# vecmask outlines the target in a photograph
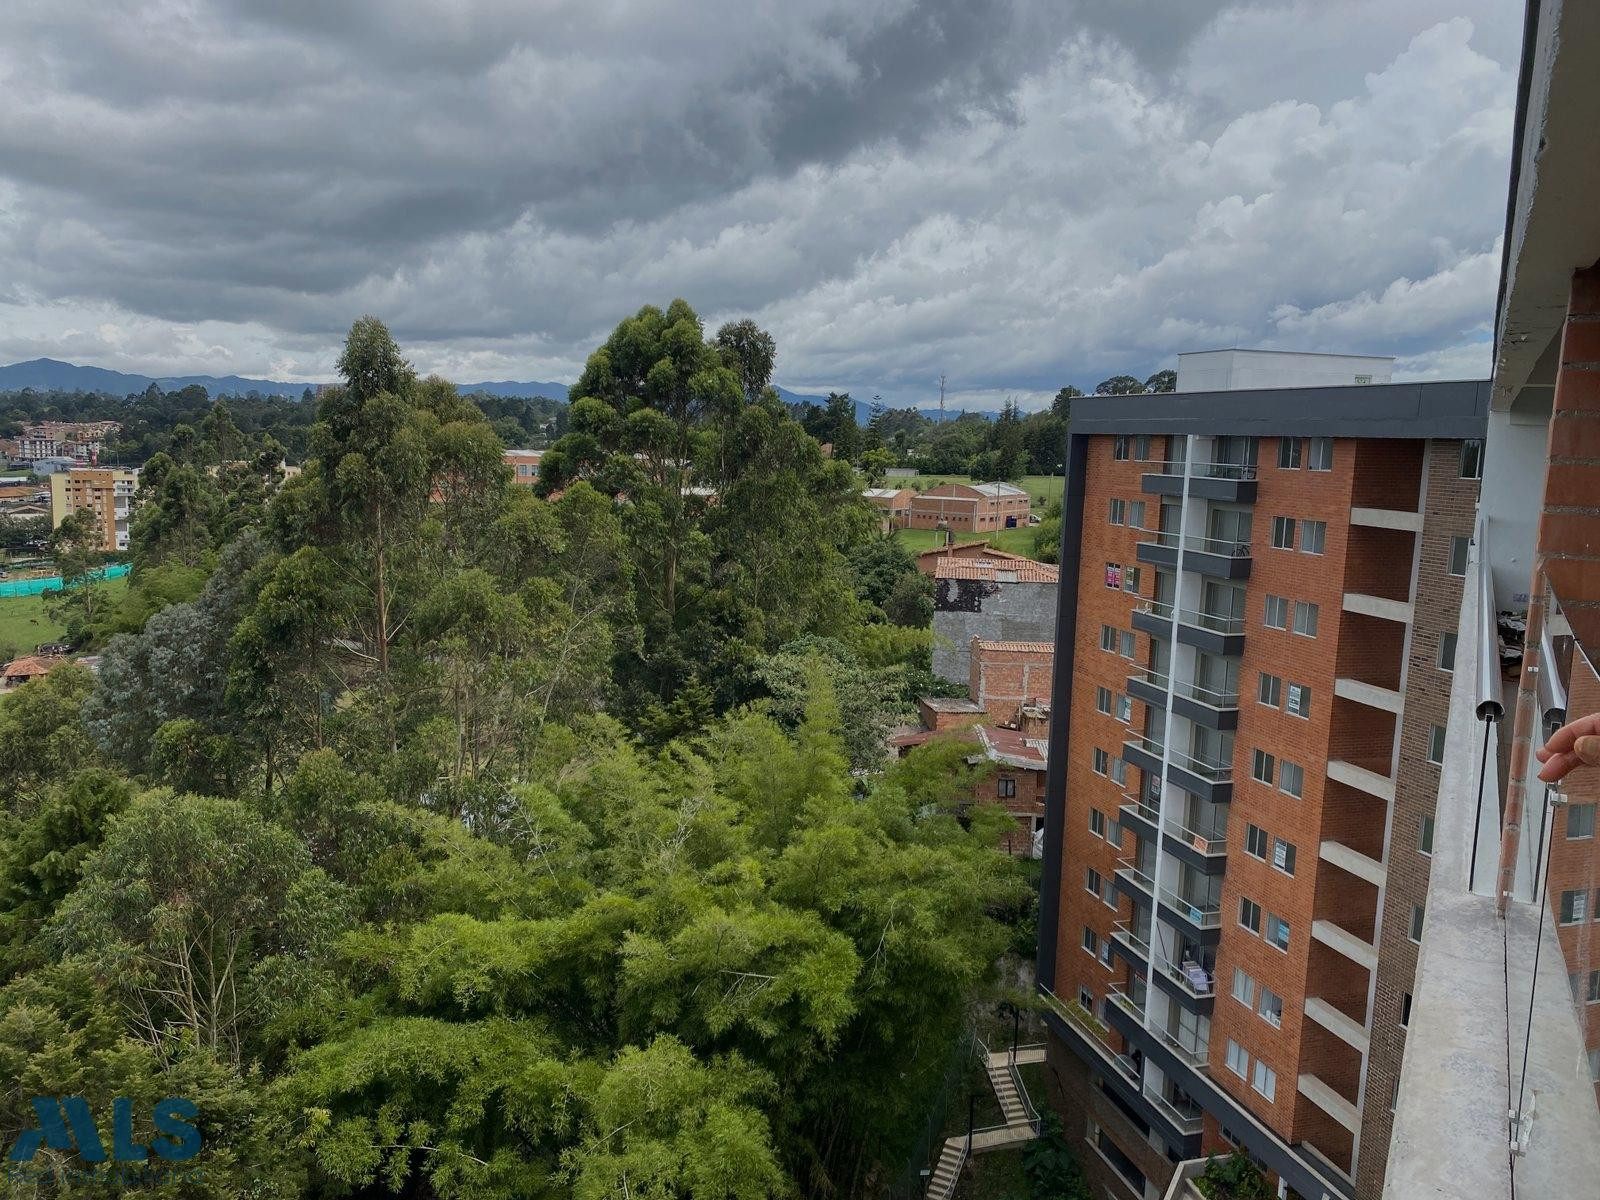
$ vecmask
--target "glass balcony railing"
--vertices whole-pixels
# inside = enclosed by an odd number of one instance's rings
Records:
[[[1145,1098],[1159,1110],[1181,1132],[1186,1135],[1194,1135],[1201,1132],[1203,1121],[1203,1110],[1191,1100],[1181,1106],[1161,1095],[1156,1089],[1148,1086],[1142,1089]]]
[[[1215,783],[1224,783],[1231,781],[1232,763],[1193,756],[1174,748],[1168,754],[1169,760],[1196,775]]]
[[[1215,996],[1215,977],[1197,963],[1187,959],[1180,963],[1165,962],[1160,964],[1160,968],[1166,976],[1178,983],[1192,996],[1197,999],[1209,999]]]
[[[1257,465],[1225,462],[1207,462],[1194,464],[1193,475],[1197,477],[1240,480],[1253,480],[1257,478]],[[1146,469],[1146,474],[1183,475],[1185,470],[1185,460],[1141,459],[1135,461]]]
[[[1209,688],[1195,681],[1173,680],[1169,676],[1150,667],[1141,671],[1137,671],[1128,676],[1129,682],[1140,681],[1164,691],[1171,685],[1171,689],[1175,694],[1219,710],[1230,710],[1239,708],[1239,695],[1237,689],[1223,690]]]
[[[1251,552],[1251,541],[1209,537],[1195,534],[1181,535],[1175,532],[1132,527],[1140,541],[1171,549],[1182,547],[1185,551],[1208,554],[1229,558],[1250,558]]]
[[[1113,939],[1124,943],[1137,952],[1145,959],[1150,958],[1149,931],[1145,930],[1142,935],[1126,922],[1120,921],[1114,924],[1112,935]]]
[[[1206,1070],[1208,1057],[1208,1044],[1205,1040],[1196,1038],[1190,1035],[1177,1033],[1158,1027],[1154,1031],[1161,1041],[1174,1051],[1180,1059],[1195,1070]]]
[[[1130,793],[1123,793],[1123,803],[1118,810],[1123,814],[1142,821],[1149,825],[1158,827],[1161,823],[1158,809],[1147,801],[1141,799]]]
[[[1159,600],[1150,600],[1140,606],[1139,611],[1150,614],[1162,619],[1171,620],[1175,610],[1179,623],[1228,635],[1244,633],[1244,619],[1188,609],[1175,609],[1171,603]]]
[[[1155,893],[1155,886],[1152,877],[1143,870],[1131,859],[1122,859],[1117,862],[1117,874],[1127,878],[1142,890],[1153,897]]]
[[[1216,902],[1188,899],[1165,887],[1160,887],[1159,892],[1160,900],[1169,907],[1188,918],[1194,924],[1202,928],[1220,928],[1220,905]]]
[[[1226,831],[1213,831],[1206,835],[1191,829],[1175,818],[1169,817],[1163,824],[1164,831],[1199,853],[1211,857],[1223,857],[1226,853]]]

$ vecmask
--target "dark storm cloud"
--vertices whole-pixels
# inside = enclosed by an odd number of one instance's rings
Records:
[[[1369,345],[1401,297],[1435,316],[1406,349],[1457,345],[1468,325],[1448,286],[1392,291],[1397,281],[1466,280],[1493,238],[1496,180],[1484,176],[1504,130],[1473,125],[1506,84],[1501,42],[1465,27],[1391,63],[1456,7],[1441,0],[1239,5],[1181,0],[698,0],[694,4],[639,0],[224,0],[158,3],[25,0],[8,13],[0,54],[0,330],[0,355],[99,346],[122,365],[325,372],[334,338],[356,312],[381,312],[431,365],[569,372],[598,332],[640,303],[683,293],[709,314],[754,312],[782,334],[787,377],[909,385],[956,361],[971,382],[1032,388],[1117,355],[1157,360],[1197,338],[1339,337]],[[1296,230],[1293,203],[1322,208],[1342,237]],[[1295,64],[1298,82],[1262,82],[1263,45]]]

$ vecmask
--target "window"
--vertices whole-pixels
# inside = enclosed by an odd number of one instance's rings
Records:
[[[1272,535],[1272,544],[1274,548],[1287,549],[1293,549],[1295,538],[1295,518],[1283,516],[1275,516],[1273,520]]]
[[[1406,1028],[1409,1024],[1413,998],[1412,993],[1406,991],[1403,995],[1402,1010],[1399,1024],[1401,1028]]]
[[[1094,1010],[1094,995],[1092,991],[1085,987],[1080,987],[1078,994],[1078,1002],[1081,1007],[1092,1014]]]
[[[1270,1101],[1274,1100],[1275,1096],[1276,1075],[1274,1071],[1259,1059],[1255,1062],[1252,1078],[1252,1087]]]
[[[1121,631],[1120,636],[1120,652],[1123,657],[1130,659],[1134,658],[1136,652],[1135,635],[1130,631]]]
[[[1457,535],[1452,537],[1451,542],[1448,573],[1454,576],[1465,576],[1467,568],[1470,539],[1466,536]]]
[[[1117,695],[1116,700],[1116,717],[1123,722],[1131,722],[1132,718],[1131,698],[1125,695]]]
[[[1130,459],[1130,437],[1123,435],[1119,435],[1114,438],[1113,456],[1115,460],[1124,461]]]
[[[1567,809],[1566,836],[1568,840],[1574,840],[1594,837],[1596,822],[1596,803],[1570,804]]]
[[[1127,505],[1125,500],[1112,497],[1109,501],[1109,510],[1108,517],[1110,525],[1121,526],[1126,524],[1126,511]]]
[[[1303,797],[1304,771],[1302,766],[1285,761],[1281,764],[1280,779],[1280,790],[1293,797],[1298,799]]]
[[[1310,714],[1311,700],[1311,689],[1306,685],[1291,683],[1288,689],[1288,698],[1287,711],[1292,715],[1303,718],[1308,718]]]
[[[1560,924],[1571,924],[1583,922],[1587,918],[1588,898],[1587,890],[1565,891],[1561,894]]]
[[[1104,686],[1099,686],[1096,691],[1096,707],[1098,712],[1109,716],[1112,711],[1112,692]]]
[[[1443,726],[1431,725],[1429,735],[1428,762],[1436,764],[1442,764],[1444,755],[1446,730]]]
[[[1259,933],[1261,924],[1261,910],[1258,904],[1246,898],[1240,897],[1238,923],[1253,933]]]
[[[1122,582],[1122,587],[1124,591],[1136,594],[1140,592],[1141,574],[1141,568],[1133,565],[1123,567]]]
[[[1122,565],[1108,561],[1105,565],[1104,583],[1106,588],[1120,590],[1122,586]]]
[[[1254,1009],[1254,995],[1255,985],[1253,979],[1242,969],[1236,967],[1234,972],[1232,994],[1234,998],[1247,1007]]]
[[[1415,905],[1412,909],[1409,930],[1409,936],[1411,940],[1420,944],[1421,937],[1425,916],[1425,907],[1421,905]]]
[[[1313,471],[1328,471],[1332,470],[1333,454],[1333,438],[1309,438],[1308,461],[1309,469]]]
[[[1103,881],[1101,874],[1093,868],[1089,868],[1086,872],[1085,890],[1095,895],[1097,899],[1101,896]]]
[[[1259,674],[1258,689],[1258,703],[1276,708],[1281,705],[1282,678],[1262,672]]]
[[[1246,1078],[1249,1066],[1249,1056],[1235,1040],[1229,1038],[1226,1049],[1226,1063],[1229,1069],[1242,1078]]]
[[[1290,926],[1285,920],[1275,914],[1268,914],[1266,928],[1266,940],[1280,950],[1287,951],[1290,943]]]
[[[1483,462],[1484,442],[1478,439],[1463,440],[1460,457],[1460,479],[1481,479],[1483,472]]]
[[[1299,469],[1302,464],[1302,454],[1303,444],[1301,439],[1291,438],[1283,438],[1279,440],[1278,455],[1278,468],[1283,469]]]
[[[1421,854],[1431,856],[1433,850],[1434,828],[1434,817],[1430,815],[1423,815],[1420,820],[1420,825],[1418,839],[1418,849]]]
[[[1301,536],[1300,549],[1302,553],[1320,555],[1324,553],[1327,526],[1325,521],[1304,520],[1301,524]]]
[[[1296,634],[1310,638],[1315,638],[1318,632],[1319,616],[1319,606],[1315,603],[1295,601],[1294,630]]]
[[[1099,952],[1098,937],[1092,928],[1086,926],[1083,930],[1082,941],[1083,949],[1092,956],[1097,957]]]
[[[1127,524],[1132,528],[1143,529],[1145,525],[1146,506],[1143,500],[1129,502],[1128,508],[1128,519]]]
[[[1246,852],[1259,859],[1265,860],[1267,852],[1268,837],[1264,830],[1253,824],[1247,824],[1245,846]]]
[[[1141,435],[1134,438],[1133,453],[1135,460],[1144,462],[1150,460],[1150,440],[1148,436]]]
[[[1600,970],[1588,972],[1585,1003],[1590,1004],[1600,1003]]]
[[[1002,776],[997,778],[997,797],[1002,799],[1015,798],[1017,793],[1016,778]]]
[[[1100,644],[1101,650],[1116,652],[1118,644],[1117,632],[1111,625],[1102,625]]]
[[[1296,846],[1292,843],[1288,842],[1281,838],[1274,838],[1273,857],[1272,861],[1275,868],[1290,876],[1295,875]]]
[[[1274,782],[1275,757],[1271,754],[1256,748],[1253,753],[1252,776],[1256,780],[1270,785]]]
[[[1446,671],[1453,671],[1457,647],[1458,634],[1454,632],[1441,634],[1436,662],[1440,669]]]
[[[1284,598],[1269,594],[1265,597],[1265,607],[1264,622],[1267,627],[1278,629],[1286,629],[1288,624],[1288,601]]]
[[[1112,757],[1110,767],[1110,776],[1113,781],[1120,786],[1127,786],[1127,762],[1119,757]]]
[[[1117,821],[1108,821],[1106,827],[1105,838],[1110,845],[1117,849],[1121,849],[1122,839],[1122,828]]]
[[[1283,999],[1264,985],[1260,990],[1260,998],[1257,1010],[1259,1015],[1270,1024],[1276,1027],[1281,1027],[1283,1007]]]
[[[1110,756],[1106,750],[1096,747],[1093,751],[1093,769],[1096,774],[1108,775]]]
[[[1102,965],[1108,968],[1112,967],[1113,963],[1113,948],[1111,940],[1108,938],[1102,942],[1099,957]]]
[[[1091,808],[1089,816],[1089,825],[1091,833],[1098,837],[1104,838],[1106,834],[1106,820],[1104,812],[1095,808]]]

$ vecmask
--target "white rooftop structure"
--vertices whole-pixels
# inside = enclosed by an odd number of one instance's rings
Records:
[[[1178,392],[1381,384],[1392,382],[1393,356],[1369,356],[1290,351],[1231,349],[1179,353],[1176,386]]]
[[[1001,482],[992,482],[974,485],[974,490],[991,497],[1014,496],[1027,495],[1025,489],[1012,484]]]

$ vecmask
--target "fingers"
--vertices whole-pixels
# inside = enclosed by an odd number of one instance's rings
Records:
[[[1600,766],[1600,736],[1589,734],[1575,739],[1568,750],[1552,752],[1550,748],[1555,738],[1537,753],[1540,760],[1544,764],[1537,777],[1544,783],[1556,783],[1579,766]]]
[[[1546,761],[1550,755],[1570,751],[1579,737],[1600,735],[1600,714],[1589,714],[1568,723],[1551,735],[1544,747],[1535,753],[1541,762]]]

